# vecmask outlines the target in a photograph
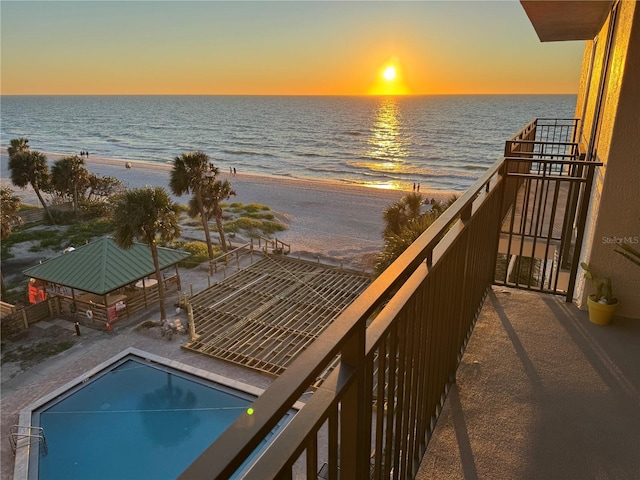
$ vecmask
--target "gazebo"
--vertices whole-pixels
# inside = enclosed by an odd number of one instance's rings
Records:
[[[123,317],[127,317],[144,309],[158,301],[158,280],[164,281],[165,291],[180,290],[180,279],[177,263],[189,257],[189,253],[162,247],[158,247],[159,264],[162,271],[162,279],[155,278],[155,270],[150,249],[146,244],[136,243],[129,249],[121,249],[111,237],[104,237],[22,271],[31,279],[30,284],[41,285],[45,295],[38,297],[58,296],[60,313],[82,314],[92,322],[110,324]]]

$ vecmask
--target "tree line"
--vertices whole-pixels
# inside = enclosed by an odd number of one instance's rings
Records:
[[[8,148],[10,177],[13,184],[21,188],[32,187],[50,222],[55,224],[56,220],[51,211],[49,203],[43,198],[43,193],[49,194],[52,199],[50,203],[54,204],[72,200],[74,216],[78,215],[79,207],[82,202],[85,207],[92,203],[96,204],[102,203],[114,194],[122,192],[123,188],[121,183],[118,179],[111,177],[104,177],[90,173],[86,168],[84,159],[78,156],[68,156],[55,161],[50,170],[46,158],[43,153],[30,149],[28,139],[24,138],[12,139]]]
[[[45,154],[30,149],[27,138],[12,139],[8,149],[10,175],[13,184],[21,188],[31,186],[43,207],[50,222],[55,224],[55,219],[41,193],[48,193],[57,198],[72,200],[75,217],[82,205],[99,202],[107,206],[107,213],[114,222],[113,239],[120,247],[126,249],[131,248],[136,240],[149,245],[158,283],[161,320],[166,321],[165,292],[159,264],[157,247],[159,242],[170,243],[181,235],[179,220],[181,208],[163,187],[146,187],[126,189],[118,179],[92,174],[87,170],[84,159],[77,156],[64,157],[54,162],[50,171]],[[204,152],[191,152],[175,157],[170,175],[169,187],[176,196],[191,194],[187,212],[191,218],[201,218],[210,259],[215,258],[208,224],[211,219],[215,219],[222,250],[228,251],[224,232],[222,202],[236,194],[228,181],[218,179],[219,170]],[[2,238],[11,235],[11,226],[16,224],[20,202],[10,189],[2,189]]]

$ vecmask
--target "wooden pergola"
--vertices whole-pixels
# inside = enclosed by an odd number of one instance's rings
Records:
[[[189,299],[193,312],[196,337],[187,343],[184,348],[247,367],[272,375],[280,375],[294,359],[317,338],[320,334],[371,282],[371,276],[279,256],[269,256],[247,268],[197,294]]]

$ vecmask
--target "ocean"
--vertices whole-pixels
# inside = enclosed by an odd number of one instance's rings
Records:
[[[234,168],[239,172],[307,179],[318,179],[381,188],[408,189],[417,182],[427,191],[463,192],[503,153],[504,142],[534,118],[574,118],[576,95],[454,95],[447,96],[374,97],[365,96],[1,96],[0,101],[0,144],[5,148],[13,138],[27,137],[33,150],[69,155],[87,151],[93,156],[137,161],[168,162],[183,152],[199,150],[206,152],[223,172]]]

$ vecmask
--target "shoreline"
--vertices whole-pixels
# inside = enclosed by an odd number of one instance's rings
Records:
[[[236,175],[231,175],[224,168],[220,168],[220,176],[227,179],[234,178],[243,178],[253,181],[259,181],[279,183],[305,183],[320,188],[342,188],[358,190],[365,192],[382,192],[381,195],[392,195],[395,191],[399,197],[411,191],[410,189],[400,189],[384,188],[330,179],[307,178],[290,176],[274,175],[250,172],[240,172]],[[90,156],[89,158],[83,157],[86,165],[90,172],[98,174],[101,167],[111,168],[120,164],[126,170],[125,164],[130,163],[132,167],[130,171],[134,170],[136,165],[161,172],[169,172],[172,167],[172,161],[167,161],[166,163],[143,160],[137,160],[109,157]],[[454,194],[460,195],[461,191],[449,190],[426,190],[421,191],[425,197],[440,199],[445,199]],[[62,158],[75,155],[73,154],[64,154],[37,150],[45,155],[50,163]],[[0,148],[3,164],[8,156],[7,147],[3,146]],[[125,172],[121,175],[112,175],[124,182]],[[2,174],[6,172],[6,167],[2,165]],[[6,178],[3,174],[0,178]],[[95,169],[90,168],[92,165]]]
[[[384,226],[382,215],[384,209],[410,192],[402,190],[388,190],[357,185],[350,185],[328,180],[321,181],[284,177],[250,174],[239,172],[235,176],[221,170],[219,178],[229,181],[237,194],[225,202],[258,203],[269,206],[273,212],[285,216],[289,223],[289,229],[274,236],[280,240],[291,245],[291,251],[304,255],[325,257],[354,265],[361,266],[368,263],[368,258],[380,251],[383,245],[382,233]],[[170,193],[169,185],[170,164],[98,157],[91,157],[84,162],[91,173],[118,178],[128,189],[149,185],[162,186]],[[24,204],[40,205],[30,187],[24,190],[13,186],[9,177],[7,147],[0,148],[1,184],[13,189],[15,195],[23,199]],[[440,192],[422,192],[425,198],[445,199],[447,195]],[[43,152],[51,162],[68,155]],[[190,196],[172,196],[179,204],[186,204]],[[128,161],[132,165],[129,170],[125,166]]]

